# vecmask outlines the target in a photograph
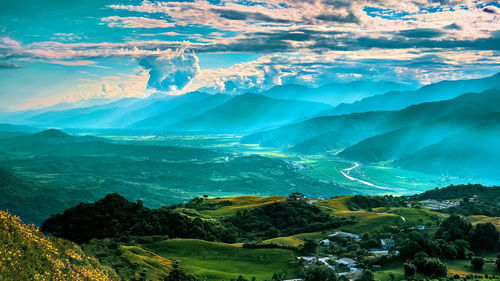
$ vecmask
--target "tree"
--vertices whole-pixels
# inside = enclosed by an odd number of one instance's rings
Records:
[[[369,270],[365,270],[362,275],[360,279],[362,281],[372,281],[374,280],[374,276],[373,272],[372,272]]]
[[[474,257],[471,259],[471,263],[475,271],[482,271],[483,267],[485,263],[484,259],[481,257]]]
[[[500,254],[498,254],[497,257],[496,263],[497,271],[500,271]]]
[[[285,274],[280,273],[278,274],[279,273],[274,273],[271,280],[274,281],[283,281],[285,277]]]
[[[440,238],[449,241],[454,241],[458,239],[463,239],[469,241],[469,234],[472,228],[471,223],[456,215],[452,215],[443,221],[440,227],[436,233],[436,238]]]
[[[334,270],[329,267],[325,265],[324,265],[315,264],[306,269],[306,270],[304,274],[304,281],[337,281],[338,279],[336,274]]]
[[[494,249],[498,244],[500,235],[498,231],[494,225],[490,223],[480,223],[475,226],[471,232],[470,238],[471,246],[475,249],[483,249],[490,250]]]
[[[310,239],[306,239],[303,246],[303,251],[306,253],[312,253],[312,254],[316,253],[316,251],[318,246],[316,241]]]
[[[407,277],[411,277],[415,275],[416,271],[416,266],[411,263],[404,263],[404,268],[405,276]]]

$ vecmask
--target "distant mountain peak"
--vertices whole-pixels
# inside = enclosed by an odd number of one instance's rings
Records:
[[[71,138],[73,137],[59,130],[55,129],[49,129],[38,133],[34,134],[34,136],[42,137],[55,138]]]

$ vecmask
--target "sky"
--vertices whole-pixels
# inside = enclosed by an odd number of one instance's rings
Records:
[[[93,0],[26,0],[22,1],[0,0],[0,110],[15,110],[35,108],[59,103],[132,97],[146,97],[154,93],[180,94],[197,90],[213,93],[221,92],[230,93],[258,92],[279,85],[294,83],[314,87],[335,82],[347,82],[355,80],[386,80],[418,86],[444,80],[475,78],[492,75],[500,71],[500,2],[488,0],[269,0],[242,1],[228,0],[179,1]]]

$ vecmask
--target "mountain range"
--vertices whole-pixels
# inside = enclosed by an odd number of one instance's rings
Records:
[[[40,114],[14,114],[9,117],[16,119],[16,125],[0,124],[0,147],[6,150],[42,153],[49,155],[73,155],[73,151],[81,151],[86,155],[118,155],[129,148],[132,155],[171,159],[175,155],[182,155],[183,151],[167,152],[151,147],[133,148],[92,137],[76,137],[48,131],[30,136],[25,134],[35,132],[41,128],[84,128],[105,129],[112,128],[144,131],[214,133],[236,134],[243,135],[241,143],[277,148],[300,154],[312,154],[333,152],[343,159],[365,163],[391,161],[396,165],[409,169],[427,172],[440,172],[488,176],[493,174],[492,170],[483,166],[489,163],[493,168],[498,158],[489,160],[488,155],[496,155],[495,141],[499,141],[494,122],[500,109],[500,73],[487,78],[439,82],[414,90],[410,86],[381,81],[361,81],[343,84],[329,84],[315,89],[293,84],[278,86],[257,94],[250,93],[238,95],[193,92],[178,96],[157,94],[145,99],[127,98],[109,103],[87,107],[44,112]],[[459,164],[468,157],[479,169],[462,169]],[[197,156],[197,152],[191,151],[181,158],[186,161]],[[463,146],[476,153],[474,158],[458,145],[463,140]],[[44,136],[51,134],[52,143],[46,143]],[[53,138],[62,140],[54,143]]]

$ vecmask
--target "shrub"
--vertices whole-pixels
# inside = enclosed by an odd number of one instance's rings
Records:
[[[481,257],[474,257],[471,259],[471,263],[475,271],[480,271],[482,270],[485,263],[484,259]]]
[[[405,276],[410,277],[414,276],[416,272],[416,266],[411,263],[404,263],[403,268],[404,268]]]

